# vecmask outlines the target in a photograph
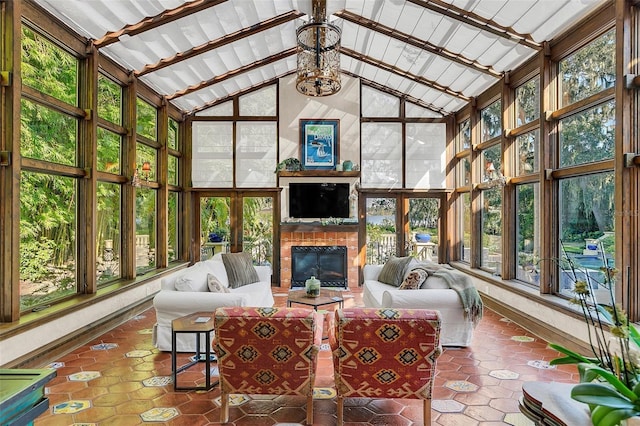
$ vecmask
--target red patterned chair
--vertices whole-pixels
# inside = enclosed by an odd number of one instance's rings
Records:
[[[313,392],[317,359],[322,337],[322,316],[313,310],[301,308],[277,308],[223,307],[215,310],[215,350],[217,355],[220,378],[221,402],[221,411],[220,422],[227,423],[229,416],[229,394],[301,395],[307,397],[307,424],[313,424]]]
[[[436,358],[441,354],[440,335],[441,321],[439,311],[420,309],[369,308],[349,308],[336,310],[334,328],[330,336],[330,341],[333,352],[334,376],[337,393],[337,413],[339,426],[343,425],[343,405],[345,397],[423,399],[424,424],[429,426],[431,419],[431,397],[436,364]]]

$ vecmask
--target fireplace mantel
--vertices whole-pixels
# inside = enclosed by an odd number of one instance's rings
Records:
[[[319,222],[294,222],[296,223],[288,222],[284,222],[280,224],[281,231],[290,232],[358,232],[358,224],[351,223],[347,224],[330,224],[324,225]]]
[[[306,170],[302,171],[279,171],[278,174],[279,177],[284,177],[293,178],[300,177],[304,178],[311,177],[325,177],[352,178],[356,178],[360,177],[360,171],[346,171],[324,170]]]

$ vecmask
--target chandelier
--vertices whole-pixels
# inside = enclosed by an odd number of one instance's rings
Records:
[[[340,28],[327,22],[326,15],[326,2],[313,0],[313,15],[310,22],[298,28],[296,32],[297,38],[297,71],[296,88],[302,95],[319,97],[333,95],[341,89],[340,70],[340,46],[341,32]]]

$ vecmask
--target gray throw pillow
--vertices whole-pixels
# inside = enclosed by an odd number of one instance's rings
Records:
[[[222,258],[229,282],[229,288],[234,289],[252,283],[259,282],[259,278],[257,272],[254,268],[250,254],[246,252],[241,252],[237,253],[228,253],[222,254]]]
[[[400,286],[404,278],[404,272],[412,257],[398,257],[392,256],[384,265],[379,275],[378,280],[380,282],[398,287]]]

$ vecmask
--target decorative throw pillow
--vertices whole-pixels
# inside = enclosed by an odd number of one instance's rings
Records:
[[[234,289],[252,283],[259,282],[259,278],[257,272],[254,268],[250,254],[246,252],[240,252],[236,253],[228,253],[222,254],[222,258],[229,282],[229,288]]]
[[[198,262],[184,271],[175,281],[174,286],[177,291],[190,292],[205,292],[208,290],[207,285],[205,269],[202,262]]]
[[[229,289],[222,284],[215,275],[211,274],[207,274],[207,281],[208,287],[210,292],[221,293],[230,293]]]
[[[409,273],[400,286],[399,289],[403,290],[408,289],[419,289],[422,284],[427,280],[428,274],[424,270],[416,269],[409,272]]]
[[[381,271],[379,275],[378,280],[380,282],[398,287],[402,283],[404,276],[404,272],[406,267],[409,263],[413,257],[399,257],[391,256],[391,258],[386,262]]]

